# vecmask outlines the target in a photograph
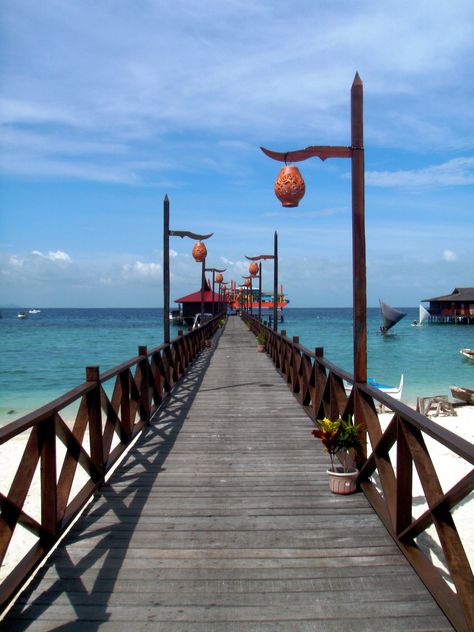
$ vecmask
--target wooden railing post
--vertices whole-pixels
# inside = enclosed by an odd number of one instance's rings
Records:
[[[125,432],[127,441],[131,439],[132,433],[131,406],[130,408],[130,379],[129,370],[128,368],[121,372],[119,376],[121,387],[121,414],[122,426]]]
[[[104,466],[103,437],[101,411],[100,382],[100,374],[98,366],[90,366],[86,368],[86,382],[95,384],[95,388],[87,394],[87,403],[89,423],[89,438],[90,442],[91,458],[98,471],[104,476],[105,471]]]
[[[148,353],[147,346],[138,346],[138,354],[142,359],[139,363],[141,376],[140,395],[140,414],[142,419],[148,424],[150,423],[150,410],[151,412],[150,403],[149,374]]]
[[[41,480],[41,524],[48,533],[49,541],[42,543],[47,549],[57,537],[59,532],[58,515],[58,498],[56,464],[56,450],[55,419],[53,414],[39,425],[39,441],[41,456],[40,474]]]

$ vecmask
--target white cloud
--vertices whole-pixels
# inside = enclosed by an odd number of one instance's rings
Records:
[[[9,264],[14,268],[20,268],[23,266],[24,260],[20,258],[16,255],[12,255],[9,259]]]
[[[458,258],[455,252],[447,249],[443,251],[442,256],[444,261],[449,262],[453,262],[457,260]]]
[[[122,268],[122,274],[125,279],[151,279],[161,278],[161,265],[156,263],[146,263],[141,261],[137,261],[132,264],[125,264]]]
[[[56,251],[50,251],[46,254],[43,253],[37,250],[33,250],[32,254],[52,262],[58,262],[71,263],[71,257],[66,253],[60,250]]]
[[[463,157],[452,159],[444,163],[414,170],[386,171],[381,172],[371,171],[366,171],[366,184],[381,187],[411,187],[409,188],[428,187],[463,186],[474,184],[474,157]]]

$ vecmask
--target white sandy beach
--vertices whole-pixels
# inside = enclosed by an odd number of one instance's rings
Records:
[[[429,437],[425,437],[429,452],[435,465],[443,490],[447,491],[472,468],[469,464]],[[20,436],[0,447],[0,491],[7,493],[17,469],[27,437]],[[463,405],[456,407],[457,416],[447,416],[429,417],[436,423],[457,434],[472,443],[474,442],[474,406]],[[474,501],[471,494],[469,500],[463,502],[454,512],[454,519],[472,567],[474,567]],[[8,575],[35,540],[25,529],[17,527],[12,544],[0,570],[0,582]],[[39,493],[39,468],[38,467],[23,510],[39,520],[40,516]],[[427,507],[421,485],[415,472],[413,496],[414,494],[413,513],[418,517]],[[432,556],[435,560],[438,540],[435,529],[432,527],[418,544],[434,551]],[[73,489],[79,489],[86,479],[81,467]],[[379,415],[382,427],[386,427],[392,417],[392,413],[384,413]],[[58,456],[58,472],[64,457],[64,449]],[[392,463],[396,463],[395,454],[393,449]],[[437,565],[442,566],[442,560],[436,560]],[[84,449],[89,450],[86,444]]]

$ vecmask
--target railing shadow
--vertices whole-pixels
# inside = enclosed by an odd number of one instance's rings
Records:
[[[108,600],[119,575],[129,544],[150,494],[155,486],[182,428],[189,410],[199,390],[206,370],[214,352],[214,348],[203,351],[177,388],[173,391],[149,426],[145,428],[135,445],[101,491],[101,495],[75,525],[58,548],[20,596],[0,625],[0,629],[22,631],[28,628],[32,620],[37,619],[60,598],[63,603],[66,596],[75,617],[58,627],[49,629],[64,630],[76,628],[77,622],[87,620],[87,630],[97,630],[107,619]],[[73,560],[67,548],[68,544],[77,543],[82,541],[87,549],[81,559]],[[90,529],[89,527],[104,518],[111,510],[116,514],[117,523]],[[96,565],[101,566],[93,583],[83,581],[83,575]],[[57,579],[42,591],[41,586],[45,576],[53,568]],[[127,514],[127,532],[121,528],[120,516]],[[125,486],[116,489],[114,485],[117,481],[126,482]],[[95,623],[90,620],[90,607],[93,606]],[[120,530],[120,547],[116,546],[116,535]],[[105,582],[108,587],[107,592],[102,591]],[[91,547],[91,539],[98,539]],[[102,590],[95,590],[100,583]]]

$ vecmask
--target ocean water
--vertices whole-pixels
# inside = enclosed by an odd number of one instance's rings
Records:
[[[0,426],[5,424],[49,402],[85,380],[85,366],[98,365],[102,372],[136,355],[139,345],[147,345],[150,349],[162,343],[162,309],[43,309],[40,313],[21,320],[17,318],[18,309],[3,309],[0,321]],[[380,317],[378,308],[369,308],[367,321],[368,343],[368,375],[385,384],[398,385],[402,372],[404,376],[403,402],[413,404],[418,396],[450,394],[449,385],[454,384],[474,388],[474,363],[464,359],[458,351],[464,347],[474,347],[474,327],[463,325],[443,325],[429,324],[422,327],[412,327],[411,322],[418,317],[418,308],[406,308],[407,316],[386,336],[379,335]],[[299,336],[300,342],[311,350],[323,346],[326,358],[345,370],[352,372],[352,310],[333,308],[287,308],[284,312],[284,322],[278,325],[290,336]],[[177,335],[179,327],[172,327],[171,336]]]

